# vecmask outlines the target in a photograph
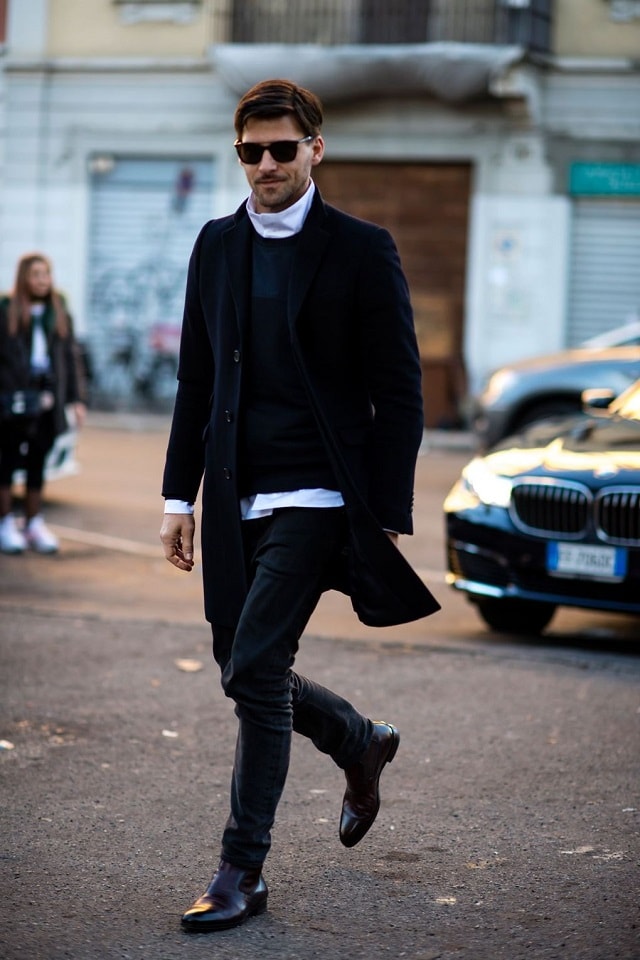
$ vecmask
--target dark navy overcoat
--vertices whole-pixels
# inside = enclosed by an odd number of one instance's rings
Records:
[[[407,286],[393,239],[385,229],[354,218],[326,204],[317,190],[297,244],[288,297],[288,317],[292,349],[346,504],[349,537],[332,573],[331,585],[349,594],[356,613],[364,623],[382,626],[418,619],[439,609],[436,601],[382,529],[411,533],[415,462],[423,431],[421,371]],[[180,353],[178,385],[163,482],[163,496],[195,502],[202,485],[202,545],[205,615],[213,623],[236,625],[247,591],[236,475],[244,348],[250,313],[252,227],[244,204],[232,215],[208,222],[199,234],[190,259]]]

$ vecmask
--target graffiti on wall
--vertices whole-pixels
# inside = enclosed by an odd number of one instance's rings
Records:
[[[175,395],[180,331],[186,271],[185,266],[154,260],[141,262],[129,267],[111,265],[93,272],[90,294],[91,332],[89,345],[92,359],[92,394],[96,404],[111,407],[148,406],[152,408],[164,408],[172,402]]]

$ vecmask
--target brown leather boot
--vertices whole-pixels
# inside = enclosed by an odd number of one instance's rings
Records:
[[[259,868],[248,870],[239,868],[221,859],[217,871],[207,889],[182,916],[181,921],[184,929],[189,932],[208,932],[232,928],[242,923],[249,917],[264,911],[267,904],[268,890]]]
[[[345,847],[354,847],[367,832],[375,821],[380,805],[379,782],[383,767],[392,761],[397,751],[400,739],[397,729],[388,723],[374,721],[374,729],[371,741],[360,760],[345,770],[347,788],[344,795],[340,827],[340,839]]]

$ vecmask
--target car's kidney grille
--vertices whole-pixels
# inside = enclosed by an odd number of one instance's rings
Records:
[[[578,487],[547,483],[521,483],[514,486],[512,494],[512,516],[517,525],[544,535],[560,535],[568,537],[578,537],[584,534],[588,521],[590,498],[588,490]]]
[[[596,522],[598,530],[600,536],[610,541],[628,544],[635,544],[640,543],[640,490],[627,489],[603,492],[596,500]]]
[[[579,484],[556,482],[523,482],[515,484],[512,493],[511,514],[514,524],[525,531],[534,532],[541,536],[575,539],[583,537],[589,532],[605,542],[632,546],[640,544],[640,487],[604,488],[594,497],[589,489]]]

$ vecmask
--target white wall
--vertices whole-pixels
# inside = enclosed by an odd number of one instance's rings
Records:
[[[94,66],[68,63],[48,71],[10,63],[5,77],[6,129],[3,185],[0,191],[0,289],[11,285],[16,259],[27,250],[39,248],[53,258],[57,284],[66,292],[81,333],[86,303],[87,233],[90,223],[88,161],[94,153],[146,156],[213,156],[218,170],[212,216],[232,211],[248,191],[233,151],[232,117],[236,101],[208,66],[177,70],[138,68],[96,62]],[[495,106],[483,103],[455,109],[418,99],[355,104],[326,111],[327,156],[370,159],[401,158],[418,162],[471,162],[474,170],[468,253],[469,272],[465,350],[472,386],[497,364],[563,344],[567,231],[566,201],[548,196],[551,178],[539,139],[531,133],[513,134]],[[497,244],[507,233],[518,242],[509,256]]]
[[[2,184],[0,188],[0,290],[12,285],[17,259],[24,253],[37,248],[53,259],[56,284],[67,294],[80,334],[83,330],[86,301],[87,233],[89,226],[89,159],[95,152],[147,157],[192,155],[214,157],[227,187],[237,165],[233,145],[232,115],[235,102],[214,84],[210,68],[176,71],[129,71],[106,68],[56,70],[50,73],[10,64],[4,75],[6,109]]]
[[[534,197],[477,194],[472,200],[470,244],[468,263],[467,304],[464,351],[472,393],[480,388],[485,377],[497,367],[525,357],[554,351],[564,346],[569,238],[569,200],[558,196]]]

